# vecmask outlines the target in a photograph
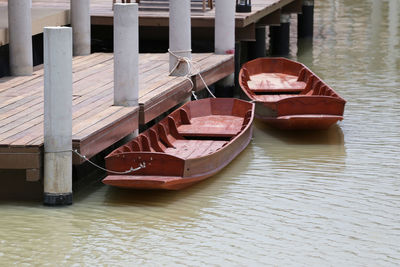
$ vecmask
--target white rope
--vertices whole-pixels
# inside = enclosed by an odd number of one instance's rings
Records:
[[[110,170],[107,169],[102,167],[91,161],[84,155],[80,154],[77,150],[66,150],[64,151],[45,151],[45,153],[59,153],[72,152],[76,154],[80,157],[94,166],[104,171],[114,174],[127,174],[146,168],[146,166],[145,162],[139,164],[139,167],[135,168],[131,167],[129,170],[121,172]]]
[[[193,72],[191,70],[196,68],[195,64],[198,63],[193,61],[187,57],[180,56],[174,53],[178,53],[191,52],[191,50],[186,50],[174,51],[174,52],[169,49],[168,48],[168,52],[173,56],[177,58],[177,62],[176,63],[170,72],[170,75],[174,72],[181,62],[185,62],[188,66],[188,73],[185,75],[183,77],[189,80],[191,84],[191,88],[192,94],[197,101],[197,96],[195,95],[194,88],[194,84],[190,76],[194,76],[198,75],[205,86],[205,87],[209,93],[213,98],[216,98],[214,94],[211,91],[204,80],[200,72],[200,68],[197,68],[197,71]]]

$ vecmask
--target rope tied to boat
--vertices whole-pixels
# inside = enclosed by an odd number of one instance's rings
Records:
[[[144,162],[138,164],[140,165],[136,168],[134,168],[131,166],[129,170],[123,171],[122,172],[116,171],[111,170],[104,168],[90,160],[84,155],[80,154],[76,149],[74,150],[70,149],[72,150],[56,151],[46,151],[43,153],[59,153],[72,152],[79,156],[81,158],[88,162],[99,169],[100,169],[109,173],[122,175],[127,174],[146,168],[146,163]]]
[[[176,53],[181,53],[190,52],[193,50],[188,50],[172,51],[168,48],[168,53],[173,56],[178,60],[172,69],[169,74],[171,75],[178,67],[181,63],[186,63],[188,66],[188,70],[187,74],[183,76],[186,79],[191,83],[191,91],[193,96],[196,100],[198,99],[195,93],[194,88],[194,84],[192,80],[191,76],[195,76],[198,75],[205,86],[206,89],[210,95],[214,98],[216,98],[214,94],[211,91],[203,78],[200,72],[200,68],[194,65],[199,63],[197,62],[196,62],[187,57],[177,55]],[[196,71],[192,72],[193,68]]]

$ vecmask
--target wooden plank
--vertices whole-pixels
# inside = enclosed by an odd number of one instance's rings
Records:
[[[257,22],[257,26],[271,26],[271,25],[275,26],[279,26],[280,24],[281,9],[279,9],[262,18]]]
[[[30,152],[20,152],[16,149],[10,149],[9,152],[0,152],[0,169],[34,169],[39,168],[41,167],[42,157],[41,153],[39,151],[34,153]]]
[[[79,133],[82,136],[75,136],[73,142],[73,147],[79,147],[80,152],[90,158],[91,157],[128,135],[138,128],[139,108],[125,108],[118,113],[116,113],[103,120],[98,122],[94,127],[95,131],[83,131]],[[78,164],[82,163],[82,159],[74,157],[74,164]]]
[[[45,6],[46,4],[39,7],[33,6],[32,11],[32,36],[43,32],[43,28],[48,25],[57,26],[62,26],[70,24],[69,17],[69,8],[62,9],[58,8],[50,8]],[[0,3],[0,45],[8,44],[9,41],[8,36],[8,12],[7,7],[4,3]]]
[[[212,57],[216,56],[214,55],[207,60],[201,61],[198,65],[203,66],[200,72],[203,79],[208,86],[220,80],[233,73],[234,73],[234,55],[223,55],[219,57],[219,61]],[[193,79],[195,86],[195,91],[201,90],[205,88],[204,82],[203,82],[198,74]]]
[[[303,0],[294,0],[294,1],[288,4],[282,8],[282,13],[287,13],[285,14],[292,13],[300,13],[302,12],[302,8]]]

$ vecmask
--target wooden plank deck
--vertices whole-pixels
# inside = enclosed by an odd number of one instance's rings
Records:
[[[32,36],[43,32],[43,28],[46,26],[61,26],[66,25],[70,23],[69,16],[69,10],[65,9],[55,8],[50,8],[36,7],[36,6],[32,8]],[[8,12],[6,2],[2,0],[0,3],[0,46],[3,45],[8,44]]]
[[[248,13],[236,13],[236,27],[243,28],[255,23],[261,19],[274,12],[289,5],[294,2],[301,5],[301,1],[295,0],[252,0],[252,12]],[[169,20],[169,14],[168,1],[158,1],[141,0],[141,4],[139,4],[139,22],[140,26],[168,26]],[[107,0],[96,0],[91,3],[92,24],[99,25],[113,25],[113,14],[111,1]],[[204,12],[199,8],[192,8],[191,17],[192,27],[214,27],[215,9],[208,9]]]
[[[191,93],[191,84],[189,80],[183,77],[173,77],[168,75],[168,54],[140,54],[139,72],[139,84],[140,90],[139,107],[119,107],[113,106],[113,54],[107,53],[98,53],[83,57],[74,57],[73,62],[73,147],[89,157],[93,156],[138,128],[139,116],[142,123],[146,123],[155,118],[186,99]],[[27,169],[27,174],[41,168],[43,155],[43,66],[38,66],[31,77],[6,77],[0,78],[0,169]],[[225,55],[221,56],[208,53],[206,54],[194,54],[193,59],[203,75],[208,85],[234,72],[233,55]],[[82,163],[79,158],[74,157],[74,164]],[[199,85],[195,90],[202,89]]]
[[[301,8],[302,0],[252,0],[252,12],[246,13],[236,13],[236,28],[244,28],[256,23],[266,23],[266,18],[270,15],[277,11],[291,13],[300,12]],[[150,1],[152,0],[142,0],[139,6],[139,26],[156,26],[167,27],[169,23],[169,16],[168,1],[164,0]],[[97,25],[113,25],[113,19],[112,0],[91,0],[91,8],[92,24]],[[203,27],[214,28],[215,10],[207,8],[204,13],[200,7],[200,4],[192,4],[192,8],[191,17],[192,27]],[[70,6],[70,0],[32,0],[33,10],[38,9],[53,9],[69,10]],[[0,0],[0,7],[5,7],[7,4],[7,0]],[[279,15],[278,18],[278,25],[279,23]]]

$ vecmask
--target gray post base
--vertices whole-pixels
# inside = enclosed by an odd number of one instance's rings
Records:
[[[49,206],[60,206],[71,205],[73,202],[73,194],[72,192],[70,193],[56,193],[58,194],[52,193],[44,193],[44,205]]]

